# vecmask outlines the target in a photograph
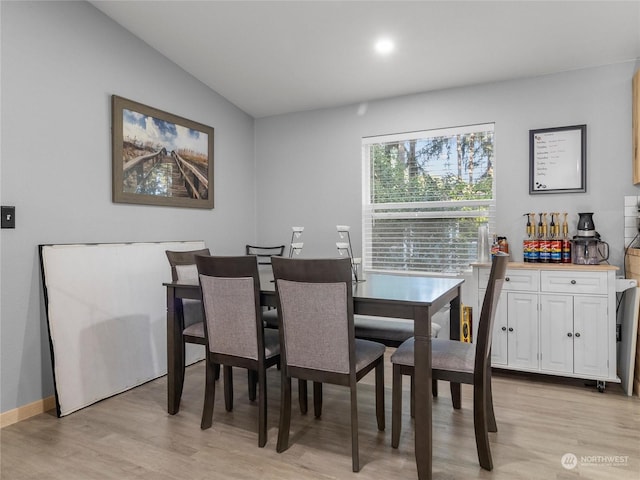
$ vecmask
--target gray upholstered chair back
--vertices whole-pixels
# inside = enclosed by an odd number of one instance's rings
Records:
[[[355,359],[355,346],[353,316],[353,306],[350,259],[291,259],[275,257],[272,260],[277,293],[281,328],[281,350],[287,366],[305,368],[347,374],[354,368]]]
[[[280,279],[277,284],[281,308],[280,314],[284,328],[284,336],[287,349],[286,353],[288,365],[305,368],[344,373],[350,372],[349,352],[349,338],[347,300],[347,289],[345,283],[314,283],[298,282]]]
[[[254,286],[252,277],[236,278],[221,278],[204,275],[200,275],[203,302],[209,341],[208,345],[211,352],[253,359],[258,360],[255,304],[254,299]]]
[[[258,265],[255,257],[247,256],[234,257],[198,256],[196,260],[201,286],[206,329],[209,349],[212,353],[216,353],[258,360],[259,352],[264,352],[264,339],[262,327]]]

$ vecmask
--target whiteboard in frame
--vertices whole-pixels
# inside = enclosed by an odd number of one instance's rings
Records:
[[[530,173],[529,194],[558,193],[586,193],[586,125],[575,125],[573,126],[559,127],[533,130],[529,130],[530,158]]]

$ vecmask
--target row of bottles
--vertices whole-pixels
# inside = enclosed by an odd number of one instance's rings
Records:
[[[568,232],[567,213],[563,213],[564,219],[560,226],[560,212],[555,212],[547,213],[543,212],[538,214],[539,216],[537,226],[535,222],[536,213],[526,213],[522,215],[527,217],[526,230],[526,234],[523,241],[523,252],[524,262],[535,263],[571,263],[571,242],[568,236]],[[547,224],[548,217],[550,217],[550,223]],[[562,227],[562,233],[559,232]]]

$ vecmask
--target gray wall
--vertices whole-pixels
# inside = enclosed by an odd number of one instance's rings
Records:
[[[355,250],[361,252],[361,137],[489,122],[495,122],[497,202],[497,231],[510,239],[513,260],[522,261],[522,240],[526,220],[522,215],[526,212],[568,211],[573,236],[578,212],[593,211],[596,228],[611,247],[611,263],[621,267],[623,251],[623,203],[625,195],[638,195],[640,191],[631,181],[631,81],[635,68],[635,60],[626,63],[522,80],[440,91],[370,102],[366,104],[256,119],[257,230],[260,242],[289,242],[291,225],[305,225],[305,256],[335,254],[336,224],[351,224]],[[529,195],[529,130],[587,123],[587,193]]]
[[[352,106],[259,119],[255,121],[84,2],[0,2],[2,125],[0,203],[17,206],[17,229],[0,231],[0,374],[0,409],[1,413],[54,394],[36,245],[43,243],[203,240],[218,254],[238,254],[247,241],[288,244],[292,225],[305,225],[305,256],[335,255],[336,224],[351,224],[356,251],[361,251],[361,137],[474,123],[496,122],[497,166],[497,230],[510,238],[515,260],[521,260],[520,240],[524,225],[523,212],[559,210],[571,212],[574,226],[578,211],[594,211],[597,228],[612,247],[612,263],[621,265],[623,234],[623,196],[640,194],[631,182],[631,80],[635,62],[531,79],[414,95]],[[199,210],[115,204],[111,202],[110,94],[115,94],[215,127],[215,210]],[[528,129],[587,123],[588,127],[588,192],[584,194],[529,196],[528,191]]]
[[[1,301],[0,318],[1,364],[0,411],[6,411],[54,394],[46,322],[41,304],[41,285],[37,246],[42,243],[115,242],[182,240],[202,240],[218,254],[244,254],[244,244],[255,239],[254,147],[253,142],[254,120],[85,2],[2,2],[1,7],[1,84],[2,90],[1,203],[16,206],[17,229],[1,231]],[[215,210],[208,210],[114,204],[111,200],[110,97],[113,93],[215,128]]]

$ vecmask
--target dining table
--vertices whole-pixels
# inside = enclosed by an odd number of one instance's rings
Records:
[[[413,320],[415,343],[414,393],[415,397],[415,456],[419,480],[430,480],[432,476],[432,423],[431,320],[433,315],[448,305],[450,314],[450,339],[459,339],[460,305],[461,288],[464,279],[452,277],[422,276],[406,274],[365,273],[359,281],[353,283],[354,314],[407,319]],[[190,285],[173,282],[162,284],[166,287],[167,299],[167,363],[168,413],[172,415],[178,413],[183,381],[184,367],[183,343],[181,339],[181,298],[201,299],[200,285]],[[263,272],[260,279],[261,287],[260,297],[262,306],[277,307],[277,301],[272,272]],[[460,384],[451,384],[451,390],[453,399],[460,398]]]

